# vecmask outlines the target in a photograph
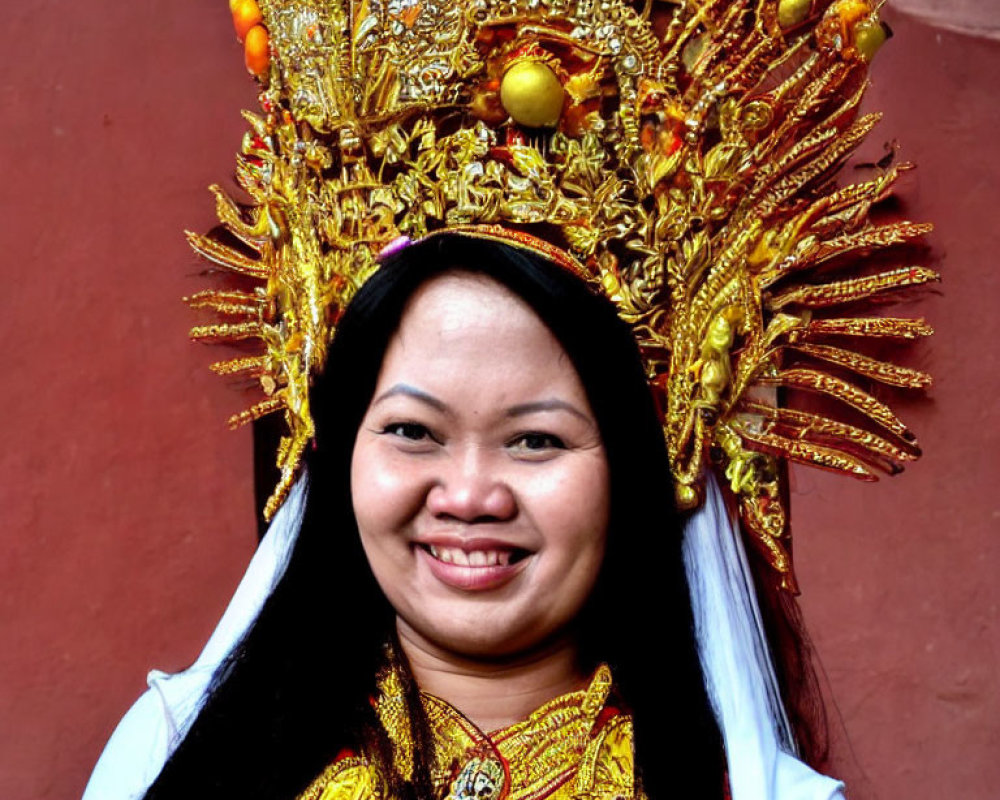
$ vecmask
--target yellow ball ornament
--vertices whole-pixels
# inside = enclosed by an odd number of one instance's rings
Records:
[[[790,28],[804,21],[809,14],[811,7],[811,0],[779,0],[778,9],[778,24],[784,29]]]
[[[677,508],[682,511],[697,508],[700,503],[700,499],[697,492],[692,486],[686,485],[678,485],[675,489],[675,497]]]
[[[565,93],[562,85],[555,73],[545,64],[535,61],[521,61],[513,64],[505,73],[502,79],[500,89],[500,97],[502,105],[514,121],[526,127],[535,128],[555,127],[559,122],[564,102]]]
[[[871,62],[875,54],[885,42],[888,37],[885,27],[876,19],[867,19],[857,23],[853,28],[855,46],[862,59],[866,62]]]

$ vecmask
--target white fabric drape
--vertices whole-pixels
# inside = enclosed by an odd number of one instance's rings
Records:
[[[794,738],[782,703],[763,628],[747,558],[738,526],[727,510],[715,479],[708,475],[705,506],[692,516],[685,529],[684,556],[692,600],[699,651],[708,691],[724,737],[733,800],[834,800],[842,797],[843,784],[815,772],[794,756]]]

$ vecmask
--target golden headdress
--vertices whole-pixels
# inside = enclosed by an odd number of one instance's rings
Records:
[[[893,412],[865,388],[871,382],[907,387],[926,387],[928,375],[862,354],[856,344],[871,339],[916,339],[932,332],[923,320],[861,315],[857,302],[938,279],[937,273],[919,266],[864,268],[857,256],[913,241],[931,226],[901,221],[874,225],[868,214],[910,164],[875,167],[864,182],[838,186],[834,174],[879,120],[877,114],[858,115],[870,60],[888,34],[868,0],[499,0],[234,0],[230,3],[249,67],[259,80],[262,114],[252,113],[235,174],[252,203],[241,205],[213,186],[224,235],[187,234],[194,249],[209,261],[259,282],[251,291],[207,290],[188,298],[193,307],[213,309],[232,321],[194,328],[196,339],[259,339],[264,353],[213,364],[219,374],[257,377],[267,398],[230,419],[233,428],[280,409],[288,425],[276,459],[282,476],[264,511],[270,518],[289,490],[313,430],[309,407],[310,377],[321,369],[342,308],[378,266],[378,255],[392,240],[446,230],[496,237],[558,256],[609,297],[633,327],[660,407],[680,507],[695,507],[708,465],[724,477],[738,501],[744,524],[786,588],[793,589],[780,459],[789,459],[874,481],[876,469],[892,472],[919,454],[914,437]],[[773,387],[821,393],[848,407],[860,425],[779,405]]]

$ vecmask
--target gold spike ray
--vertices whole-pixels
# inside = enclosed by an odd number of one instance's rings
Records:
[[[910,242],[932,231],[932,225],[906,222],[896,222],[884,225],[870,227],[817,244],[798,256],[784,260],[776,268],[764,271],[759,278],[759,286],[766,287],[796,271],[820,266],[836,258],[841,258],[847,255],[878,248],[885,248]]]
[[[277,411],[284,407],[285,403],[283,397],[277,396],[262,401],[247,409],[231,416],[227,421],[228,427],[232,430],[236,429]]]
[[[904,388],[919,389],[929,387],[932,381],[931,376],[924,372],[871,358],[852,350],[826,345],[803,343],[797,343],[790,346],[795,350],[826,361],[882,383]]]
[[[803,335],[807,338],[818,336],[844,336],[874,338],[891,338],[905,340],[913,340],[933,334],[933,329],[924,319],[915,319],[888,317],[861,317],[859,318],[836,318],[811,320],[806,326]]]
[[[815,232],[835,231],[845,227],[849,230],[854,230],[853,226],[847,224],[849,219],[861,225],[866,221],[866,216],[872,205],[887,198],[901,173],[914,168],[914,164],[903,162],[892,166],[872,179],[862,183],[844,186],[817,201],[814,207],[825,215],[812,224],[812,228]]]
[[[855,123],[846,132],[832,139],[830,146],[793,172],[780,178],[763,193],[750,195],[756,199],[757,206],[756,213],[765,218],[771,216],[780,206],[817,179],[826,175],[851,152],[874,127],[880,119],[880,115],[870,114]]]
[[[239,291],[205,290],[183,299],[193,308],[200,309],[210,309],[224,315],[235,316],[255,316],[259,314],[266,303],[265,298],[251,293]]]
[[[230,232],[250,248],[260,253],[265,245],[271,239],[271,231],[266,224],[261,224],[260,219],[254,224],[247,224],[235,202],[217,185],[211,185],[210,190],[216,198],[216,213],[219,220],[226,228]],[[266,209],[255,209],[258,215],[263,218]]]
[[[788,438],[805,439],[838,449],[853,452],[865,461],[890,473],[898,473],[903,463],[917,460],[919,449],[911,446],[908,450],[870,431],[813,413],[791,408],[777,407],[758,402],[750,401],[741,405],[741,411],[765,421],[763,430],[776,432]]]
[[[233,324],[217,324],[193,327],[188,334],[193,340],[222,341],[237,341],[254,338],[265,339],[266,333],[263,324],[257,321]]]
[[[207,237],[187,230],[185,234],[191,247],[202,257],[213,263],[236,273],[263,280],[267,279],[269,274],[267,265],[249,257],[230,247]]]
[[[907,243],[927,234],[933,230],[933,226],[925,223],[915,223],[902,221],[871,227],[830,240],[819,247],[810,264],[818,266],[832,259],[861,251]]]
[[[812,286],[802,286],[778,293],[768,300],[767,304],[770,309],[777,311],[791,304],[796,304],[813,308],[819,308],[855,302],[888,292],[919,286],[940,280],[940,275],[935,271],[925,267],[913,266],[899,268],[869,276],[825,283]]]
[[[870,481],[877,480],[877,476],[860,460],[838,450],[797,439],[792,439],[772,433],[762,432],[754,432],[746,426],[741,425],[735,420],[733,426],[750,449],[756,449],[772,455],[812,466],[846,474],[861,480]]]
[[[806,390],[823,394],[837,399],[852,407],[897,436],[904,441],[916,445],[916,440],[914,436],[891,410],[888,406],[861,389],[838,377],[815,369],[799,368],[780,370],[776,375],[763,377],[760,381],[762,385],[782,386],[786,388]]]
[[[252,376],[257,376],[263,373],[267,367],[267,358],[263,356],[250,356],[248,357],[239,357],[213,363],[209,367],[215,374],[226,376],[245,374]]]

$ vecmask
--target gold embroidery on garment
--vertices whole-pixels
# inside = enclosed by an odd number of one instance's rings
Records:
[[[487,735],[451,705],[435,696],[424,694],[422,700],[435,747],[432,777],[436,795],[447,800],[551,800],[631,798],[635,795],[631,717],[607,705],[613,682],[609,668],[600,666],[587,689],[559,696],[533,712],[527,719]],[[328,766],[298,800],[366,800],[386,797],[386,783],[372,760],[347,756]],[[399,675],[392,669],[381,677],[377,713],[393,744],[396,767],[404,778],[411,777],[413,744]]]

